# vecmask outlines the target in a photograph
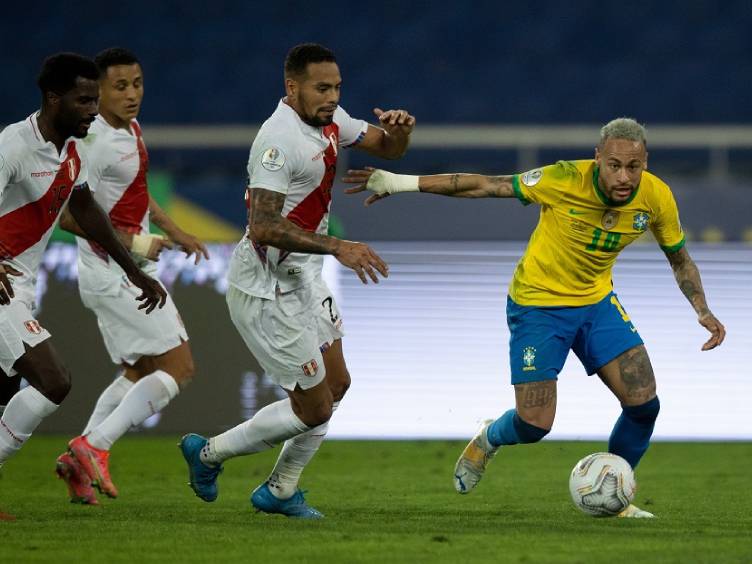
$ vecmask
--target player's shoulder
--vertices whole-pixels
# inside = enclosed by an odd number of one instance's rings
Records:
[[[541,178],[549,183],[566,184],[580,182],[582,178],[586,177],[588,170],[588,161],[575,161],[561,160],[552,164],[545,166],[540,169],[535,169],[540,171]]]
[[[647,171],[644,171],[640,183],[640,192],[649,200],[653,200],[659,203],[662,201],[673,198],[672,192],[668,184],[656,175]]]
[[[349,113],[341,106],[338,105],[334,112],[333,119],[334,123],[341,123],[341,122],[353,119]]]
[[[29,129],[28,119],[7,125],[0,133],[0,168],[9,167],[16,168],[20,162],[34,153],[28,151],[30,144],[29,136],[32,132]]]

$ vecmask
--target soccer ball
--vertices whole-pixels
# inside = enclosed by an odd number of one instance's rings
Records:
[[[580,510],[589,515],[599,517],[606,517],[616,515],[629,506],[635,496],[636,486],[633,470],[627,461],[616,455],[608,453],[593,453],[578,461],[571,473],[569,483],[570,492],[573,502]]]

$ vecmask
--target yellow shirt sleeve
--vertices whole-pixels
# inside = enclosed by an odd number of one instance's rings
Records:
[[[560,161],[554,164],[531,170],[522,174],[517,174],[512,177],[512,182],[515,195],[524,205],[534,203],[553,206],[559,202],[575,182],[579,181],[580,173],[573,163],[566,161]]]
[[[681,249],[685,243],[685,237],[680,222],[678,208],[674,198],[668,186],[664,184],[660,188],[658,203],[658,208],[656,211],[654,220],[651,224],[650,228],[656,240],[664,252],[672,253]]]

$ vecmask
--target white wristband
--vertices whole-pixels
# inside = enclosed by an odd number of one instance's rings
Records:
[[[368,189],[377,194],[392,194],[400,192],[415,192],[419,191],[419,176],[395,174],[381,169],[376,169],[370,177],[366,186]]]
[[[151,234],[134,234],[132,238],[131,248],[131,252],[142,257],[148,257],[152,242],[156,239],[163,239],[163,235]]]

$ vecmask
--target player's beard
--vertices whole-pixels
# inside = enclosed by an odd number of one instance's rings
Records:
[[[333,121],[333,114],[327,118],[319,118],[317,113],[312,116],[307,116],[301,118],[305,123],[313,127],[322,127],[330,125]]]
[[[84,123],[89,120],[83,119],[67,118],[60,114],[54,121],[54,128],[65,138],[74,137],[79,138],[83,138],[87,136],[88,132],[88,128],[84,128]]]

